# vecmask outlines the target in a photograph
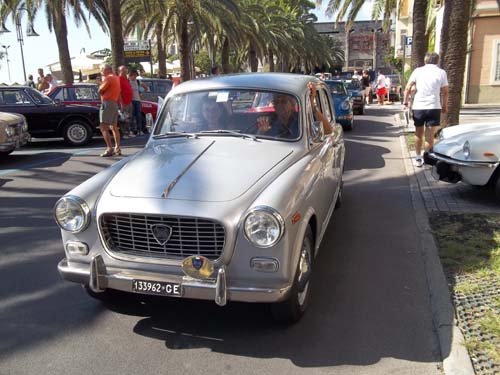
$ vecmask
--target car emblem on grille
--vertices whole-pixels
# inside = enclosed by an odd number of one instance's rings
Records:
[[[172,228],[169,226],[162,224],[153,224],[155,225],[151,225],[151,229],[153,236],[158,243],[163,246],[164,245],[168,242],[171,236],[172,232]]]

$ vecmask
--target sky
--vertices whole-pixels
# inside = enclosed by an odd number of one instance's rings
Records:
[[[36,78],[38,68],[44,68],[45,73],[49,72],[45,65],[58,62],[59,57],[55,34],[49,31],[43,12],[38,12],[34,24],[34,29],[41,36],[35,37],[26,37],[27,18],[23,17],[21,22],[24,36],[23,50],[27,77],[30,73]],[[109,36],[91,19],[89,23],[91,33],[90,37],[83,27],[77,28],[72,18],[68,18],[68,38],[71,57],[79,55],[82,50],[87,54],[105,48],[110,48]],[[24,81],[20,48],[17,38],[15,26],[9,17],[6,24],[9,33],[0,33],[0,45],[1,51],[6,52],[2,46],[7,46],[8,53],[11,82],[23,83]],[[0,61],[0,83],[9,82],[9,78],[7,62],[5,58]],[[366,1],[357,19],[362,20],[370,19],[371,1]],[[314,12],[318,17],[319,22],[333,21],[324,16],[327,1],[325,0],[322,7]]]

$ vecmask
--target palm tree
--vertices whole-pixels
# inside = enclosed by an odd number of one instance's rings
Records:
[[[442,35],[447,34],[446,44],[443,51],[444,63],[444,69],[447,71],[449,83],[448,113],[444,117],[444,125],[454,125],[459,123],[459,116],[462,100],[461,101],[467,52],[467,37],[469,29],[469,23],[474,2],[473,0],[447,0],[445,3],[445,14],[449,14],[449,22],[443,23]]]
[[[411,66],[413,70],[418,67],[424,65],[424,57],[427,51],[428,47],[428,38],[426,33],[427,29],[427,18],[428,0],[414,0],[413,11],[413,39],[411,59]]]
[[[17,0],[4,0],[0,13],[2,20],[10,14],[14,20],[23,9],[27,10],[31,22],[38,8],[43,7],[49,30],[55,34],[58,47],[60,64],[64,82],[68,83],[72,83],[74,79],[71,62],[67,37],[67,24],[66,17],[70,8],[74,16],[74,20],[77,26],[83,24],[88,32],[90,32],[86,18],[85,13],[88,12],[95,17],[98,22],[102,25],[102,19],[100,13],[92,7],[92,1],[88,0],[27,0],[23,1]]]

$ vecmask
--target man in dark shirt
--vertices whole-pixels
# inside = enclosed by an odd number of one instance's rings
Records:
[[[296,139],[299,135],[299,123],[298,114],[296,111],[296,100],[293,96],[285,94],[274,94],[273,103],[275,110],[275,112],[271,115],[262,116],[257,119],[257,125],[258,129],[257,134],[272,136],[280,138]]]

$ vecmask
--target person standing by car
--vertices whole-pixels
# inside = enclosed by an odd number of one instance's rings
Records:
[[[412,111],[415,128],[416,146],[415,144],[416,152],[415,165],[421,168],[424,162],[422,156],[422,146],[424,139],[424,125],[425,127],[425,152],[429,151],[433,146],[435,133],[440,124],[440,119],[441,113],[447,113],[448,91],[448,82],[446,72],[437,66],[439,59],[439,54],[432,52],[427,52],[424,59],[425,65],[417,68],[412,73],[405,89],[403,105],[403,110],[408,110],[409,96],[414,86],[416,90],[413,103]]]
[[[371,88],[370,85],[370,77],[367,71],[363,69],[362,74],[360,81],[363,94],[363,99],[367,105],[371,104],[370,103]]]
[[[121,155],[120,140],[120,133],[118,127],[118,103],[120,96],[120,79],[114,74],[110,65],[106,64],[101,66],[102,83],[99,87],[98,91],[101,96],[100,121],[100,129],[107,147],[106,151],[99,156],[106,157],[113,156],[114,154]],[[109,130],[112,131],[115,143],[115,147],[113,148]]]
[[[379,105],[384,105],[384,104],[385,97],[387,93],[386,82],[385,84],[386,79],[385,75],[380,71],[378,73],[376,89],[377,98]]]
[[[129,134],[130,122],[132,111],[132,105],[133,93],[131,85],[128,78],[128,68],[123,65],[119,67],[119,75],[121,95],[120,96],[120,104],[122,113],[125,119],[124,124],[124,129],[122,129],[122,134],[127,135]]]
[[[37,87],[36,87],[38,91],[42,92],[50,87],[49,86],[49,85],[44,74],[44,72],[42,68],[39,68],[38,71],[38,75],[39,75],[37,79]]]
[[[32,88],[36,88],[35,85],[33,77],[34,76],[30,74],[29,76],[28,74],[28,79],[25,84],[27,86]]]
[[[147,89],[147,86],[141,84],[137,78],[139,74],[137,70],[132,69],[129,74],[129,81],[132,91],[132,106],[131,127],[132,133],[129,135],[136,135],[141,133],[147,134],[148,132],[142,118],[141,109],[141,105],[140,88]]]

